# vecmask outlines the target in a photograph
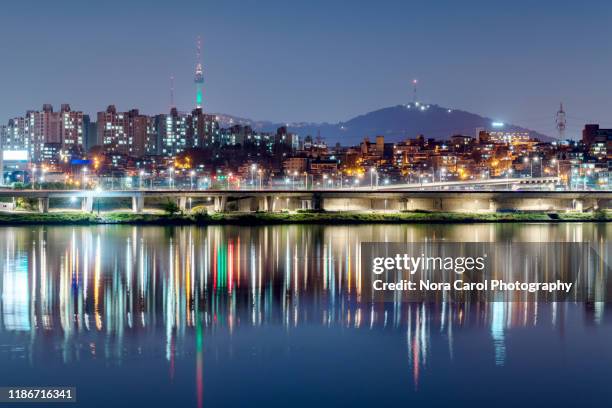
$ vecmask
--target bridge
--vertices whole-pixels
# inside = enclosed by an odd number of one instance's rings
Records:
[[[398,184],[388,185],[379,185],[372,187],[358,187],[359,190],[370,190],[374,189],[379,191],[402,190],[420,190],[424,189],[431,190],[435,189],[448,190],[461,190],[479,188],[524,189],[533,187],[536,188],[552,188],[561,181],[559,177],[540,177],[536,178],[506,178],[484,179],[478,179],[459,181],[443,181],[423,183]]]
[[[438,211],[461,212],[536,211],[589,211],[601,209],[612,209],[612,191],[551,191],[471,190],[459,191],[404,189],[391,188],[366,190],[358,189],[302,190],[94,190],[0,190],[0,210],[14,211],[16,199],[26,199],[34,203],[39,212],[74,210],[86,212],[100,211],[100,202],[104,202],[104,210],[119,209],[140,213],[146,211],[160,211],[169,200],[176,202],[180,210],[187,212],[194,210],[212,212],[294,211],[300,210],[351,211]]]

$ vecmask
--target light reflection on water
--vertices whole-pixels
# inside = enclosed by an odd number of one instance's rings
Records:
[[[16,367],[27,379],[31,369],[56,361],[65,368],[64,383],[78,382],[79,363],[92,359],[126,367],[136,359],[163,362],[164,371],[156,374],[170,383],[184,381],[195,386],[186,401],[202,407],[206,398],[218,403],[214,391],[204,392],[207,355],[221,363],[240,359],[244,349],[224,339],[250,335],[250,328],[259,328],[260,337],[277,336],[279,326],[286,333],[302,333],[300,329],[366,331],[389,334],[403,338],[404,350],[398,357],[411,377],[400,401],[420,391],[420,384],[445,366],[430,367],[431,358],[443,356],[449,365],[462,353],[472,353],[501,368],[509,362],[508,336],[514,332],[544,326],[561,336],[567,326],[580,322],[596,326],[605,323],[605,304],[599,302],[583,304],[522,302],[502,303],[372,303],[363,288],[363,273],[358,262],[360,242],[411,242],[435,240],[473,242],[590,242],[606,263],[610,254],[606,241],[612,228],[609,224],[567,224],[391,226],[387,225],[346,226],[201,227],[20,227],[0,229],[0,295],[0,362],[21,361]],[[472,330],[486,337],[479,350],[468,350],[456,340],[459,333]],[[184,362],[193,362],[195,371],[185,381]],[[300,355],[302,359],[317,358],[313,351]],[[333,343],[328,347],[340,349],[346,345]],[[349,343],[356,335],[349,334],[345,340]],[[288,348],[302,343],[288,341]],[[1,376],[5,384],[9,377],[7,373]],[[367,355],[372,350],[359,350]]]

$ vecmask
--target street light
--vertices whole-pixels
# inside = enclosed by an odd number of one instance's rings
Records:
[[[37,168],[34,166],[32,168],[32,173],[31,180],[32,188],[34,191],[35,187],[36,175],[35,176]],[[25,172],[24,174],[24,183],[25,181]]]
[[[373,166],[370,170],[370,175],[371,187],[373,190],[373,181],[374,175],[376,172],[376,170]]]
[[[570,184],[570,190],[579,188],[578,187],[578,169],[576,168],[572,168],[571,170],[571,174],[569,178]]]
[[[251,184],[252,188],[255,188],[254,181],[254,173],[255,173],[257,169],[257,166],[254,162],[251,166]]]
[[[171,189],[173,186],[173,180],[174,168],[172,167],[171,166],[168,170],[169,174],[169,188]]]
[[[529,163],[530,165],[530,178],[533,178],[533,163],[538,161],[538,159],[539,158],[535,157],[532,159],[528,158],[530,157],[525,157],[524,159],[524,163]]]
[[[553,165],[556,165],[556,176],[559,177],[560,177],[560,168],[559,161],[555,158],[554,157],[551,161],[552,166]]]
[[[258,173],[259,185],[259,189],[262,189],[262,176],[263,172],[262,169],[258,169],[257,171]]]
[[[195,175],[196,174],[194,170],[191,170],[190,173],[190,189],[192,190],[194,189],[193,180],[193,179]]]
[[[590,177],[592,173],[590,169],[588,170],[587,170],[584,177],[583,178],[583,190],[587,190],[587,185],[588,177]]]
[[[506,177],[508,184],[507,183],[507,188],[510,189],[510,184],[509,179],[513,172],[513,170],[514,169],[510,168],[506,171]]]
[[[143,187],[143,177],[145,173],[144,170],[140,170],[139,175],[139,188],[142,189]]]
[[[82,170],[82,181],[83,189],[85,189],[86,177],[87,171],[88,173],[88,169],[87,167],[83,167]]]

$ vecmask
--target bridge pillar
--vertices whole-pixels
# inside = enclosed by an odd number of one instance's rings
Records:
[[[214,198],[214,208],[215,212],[223,212],[226,210],[227,204],[227,197],[225,196],[218,196]]]
[[[261,211],[265,211],[265,198],[259,197],[254,197],[254,211],[258,212]]]
[[[255,212],[259,211],[260,207],[260,201],[258,197],[252,197],[249,201],[249,211],[254,212]]]
[[[272,196],[266,196],[265,199],[266,204],[265,207],[265,211],[269,212],[273,212],[274,210],[274,197]]]
[[[132,196],[132,211],[135,213],[140,213],[143,211],[144,207],[144,196],[138,195],[134,195],[136,196]]]
[[[489,211],[494,212],[496,212],[498,208],[497,201],[494,199],[489,199]]]
[[[321,210],[325,209],[322,207],[324,206],[323,201],[321,194],[315,193],[312,197],[312,201],[311,208],[314,210]]]
[[[581,199],[576,199],[573,204],[574,210],[579,212],[583,212],[584,206],[584,201]]]
[[[81,203],[81,210],[84,212],[92,212],[93,210],[93,202],[94,200],[92,196],[86,196],[88,197],[83,197]]]
[[[39,198],[38,201],[38,212],[43,213],[47,213],[49,210],[49,198],[47,197],[45,198]]]
[[[178,205],[181,212],[185,212],[187,207],[187,202],[188,200],[186,196],[180,196],[178,200]]]

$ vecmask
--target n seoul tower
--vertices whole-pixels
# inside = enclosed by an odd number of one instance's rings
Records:
[[[197,60],[195,72],[194,82],[196,86],[196,108],[202,108],[204,76],[203,75],[203,68],[201,60],[201,39],[198,35],[197,44]]]

